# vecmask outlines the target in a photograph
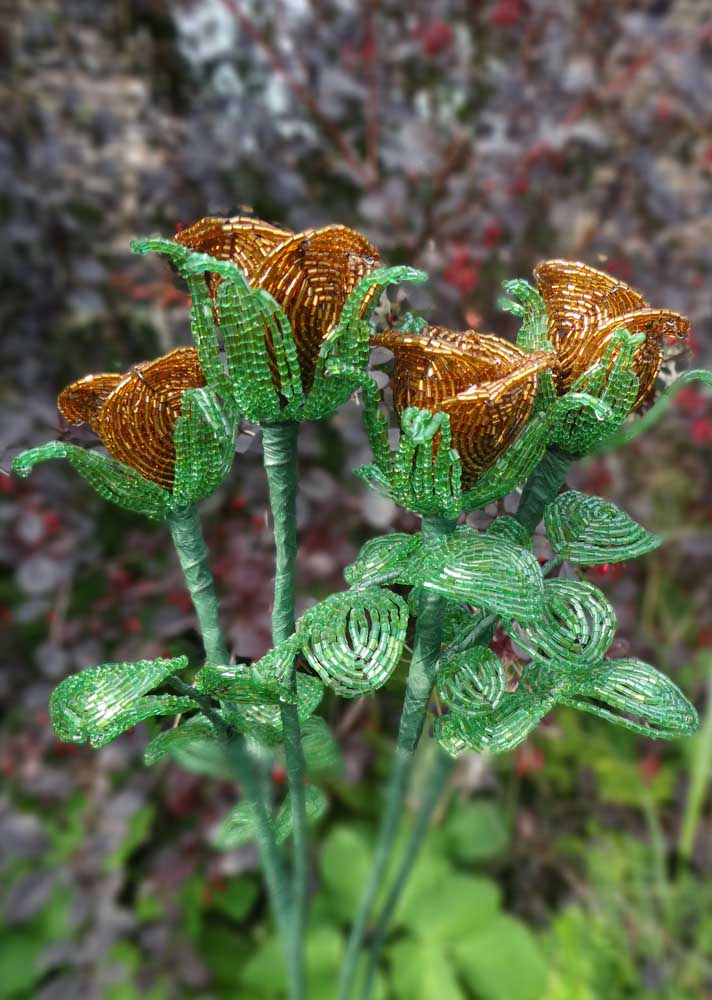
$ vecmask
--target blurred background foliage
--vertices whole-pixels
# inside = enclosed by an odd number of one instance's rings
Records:
[[[119,370],[188,340],[187,296],[160,260],[132,258],[128,240],[153,231],[168,235],[202,215],[248,212],[297,228],[337,221],[362,229],[391,263],[407,262],[430,271],[431,281],[410,302],[439,322],[512,336],[513,319],[496,308],[502,278],[527,275],[542,257],[580,257],[639,287],[652,302],[690,315],[696,366],[712,363],[712,15],[702,0],[428,0],[274,0],[13,0],[1,10],[0,188],[3,370],[0,433],[4,471],[15,452],[61,433],[53,400],[61,386],[90,371]],[[639,564],[600,568],[591,575],[619,610],[619,651],[654,661],[696,699],[704,724],[695,739],[670,745],[650,743],[561,709],[513,757],[461,760],[388,943],[379,996],[399,1000],[692,1000],[712,993],[712,817],[708,793],[712,759],[712,462],[712,402],[688,388],[663,424],[626,451],[578,466],[571,484],[613,499],[667,541]],[[2,879],[0,997],[9,1000],[279,998],[281,967],[251,845],[220,853],[210,838],[235,795],[230,783],[170,764],[148,771],[140,764],[147,726],[100,751],[57,744],[45,710],[51,689],[65,674],[101,661],[199,652],[191,608],[163,529],[101,505],[68,468],[50,463],[23,483],[0,474],[3,645],[0,828]],[[344,931],[367,868],[403,677],[376,698],[323,706],[340,747],[323,779],[330,805],[318,828],[309,968],[313,999],[332,998]],[[300,511],[302,607],[344,584],[340,573],[365,538],[384,530],[413,528],[413,519],[367,492],[349,473],[369,457],[356,407],[350,403],[330,423],[303,430]],[[238,655],[255,658],[268,648],[272,558],[258,435],[246,427],[231,480],[204,506],[226,625]]]

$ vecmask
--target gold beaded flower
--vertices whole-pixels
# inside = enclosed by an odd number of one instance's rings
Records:
[[[282,307],[291,325],[299,362],[303,389],[307,394],[312,386],[320,347],[338,321],[346,299],[360,279],[379,266],[378,250],[361,233],[340,224],[294,233],[255,219],[237,217],[228,219],[204,218],[179,233],[175,240],[192,250],[206,253],[218,259],[232,261],[244,272],[250,283],[267,291]],[[210,288],[214,299],[221,280],[219,275],[210,275]],[[364,310],[371,300],[367,297],[363,305]]]
[[[549,260],[538,265],[534,272],[538,287],[547,309],[548,319],[548,338],[555,348],[557,356],[554,370],[557,390],[561,394],[565,393],[584,372],[601,359],[616,330],[624,327],[632,334],[644,333],[646,339],[635,350],[633,369],[639,380],[639,392],[633,408],[640,406],[652,393],[662,361],[664,339],[672,335],[684,340],[689,332],[689,319],[675,312],[650,308],[644,297],[626,284],[603,272],[582,263],[560,260]]]
[[[61,414],[69,424],[87,423],[113,457],[136,470],[145,478],[170,491],[173,485],[176,456],[173,435],[176,422],[181,413],[182,399],[186,390],[205,386],[205,381],[195,348],[183,346],[157,359],[137,365],[125,374],[105,374],[89,375],[67,386],[59,395],[57,404]]]
[[[540,351],[526,352],[502,339],[470,330],[454,332],[442,327],[426,327],[419,333],[387,330],[372,337],[372,343],[386,347],[394,352],[395,364],[392,379],[394,406],[399,416],[408,407],[446,413],[450,419],[453,446],[459,452],[463,471],[462,488],[469,488],[512,442],[530,415],[536,392],[537,373],[552,365],[552,355]]]

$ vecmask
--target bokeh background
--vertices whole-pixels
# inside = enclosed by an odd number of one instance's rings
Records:
[[[87,372],[123,369],[188,340],[187,296],[161,260],[131,257],[129,239],[152,232],[168,235],[205,214],[253,213],[296,229],[336,221],[363,229],[389,263],[407,262],[428,270],[432,281],[410,301],[439,322],[513,336],[513,320],[496,306],[502,278],[527,275],[543,257],[569,256],[603,267],[693,320],[692,366],[712,363],[712,12],[706,0],[571,0],[361,0],[7,0],[1,10],[0,163],[2,375],[0,435],[2,698],[0,829],[0,998],[43,1000],[275,999],[281,996],[279,961],[251,846],[221,854],[210,843],[215,824],[235,799],[231,783],[170,764],[148,772],[140,761],[149,730],[143,726],[99,752],[57,743],[48,725],[47,696],[65,674],[95,663],[199,649],[191,609],[164,529],[102,505],[68,467],[50,462],[23,482],[6,475],[13,453],[62,433],[53,401],[60,387]],[[504,759],[464,758],[457,769],[388,948],[378,996],[398,1000],[684,1000],[712,996],[712,817],[708,795],[712,761],[712,400],[691,388],[684,391],[663,423],[624,453],[580,464],[570,482],[614,500],[667,540],[663,548],[640,561],[591,574],[619,609],[619,649],[652,661],[672,676],[700,707],[704,729],[686,743],[654,744],[561,709],[522,748]],[[313,879],[321,892],[308,949],[314,1000],[332,998],[343,934],[368,862],[404,679],[399,674],[377,698],[323,705],[340,745],[341,764],[323,777],[331,806],[318,827]],[[414,520],[367,492],[349,471],[369,457],[356,406],[350,404],[327,424],[303,428],[300,519],[302,606],[343,585],[342,569],[371,534],[414,527]],[[259,437],[244,429],[232,478],[204,507],[226,626],[239,655],[257,657],[268,648],[272,558]],[[425,742],[412,803],[432,748]]]

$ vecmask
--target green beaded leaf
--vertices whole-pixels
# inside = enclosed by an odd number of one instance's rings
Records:
[[[631,334],[622,327],[614,333],[600,360],[585,372],[572,386],[570,392],[558,399],[550,411],[550,443],[570,454],[583,455],[595,450],[615,432],[631,411],[639,393],[639,380],[632,366],[636,349],[644,339],[644,334]]]
[[[545,303],[538,290],[524,279],[513,279],[503,282],[503,288],[513,299],[501,298],[498,303],[503,310],[522,318],[522,322],[517,335],[517,345],[527,351],[546,351],[554,353],[554,346],[548,338],[548,317]],[[553,373],[550,369],[540,373],[537,378],[537,393],[534,405],[534,413],[548,409],[556,400],[556,391]]]
[[[528,529],[513,516],[504,514],[494,519],[488,527],[485,532],[488,537],[498,538],[504,541],[509,541],[518,546],[532,550],[533,545],[532,536]]]
[[[547,418],[543,415],[538,415],[531,418],[516,439],[508,448],[480,477],[474,486],[463,494],[462,509],[466,511],[478,510],[513,491],[531,474],[542,458],[546,448],[548,439],[548,429]]]
[[[544,517],[546,531],[554,551],[562,558],[578,564],[591,565],[620,562],[649,553],[661,545],[662,539],[648,532],[614,504],[601,498],[571,490],[561,494],[545,508]]]
[[[565,671],[595,664],[601,661],[614,639],[617,624],[614,610],[604,593],[589,582],[555,579],[544,582],[544,606],[541,616],[525,625],[518,631],[510,624],[505,623],[505,628],[514,642],[538,664]]]
[[[424,283],[428,277],[426,273],[407,266],[380,267],[361,278],[346,299],[338,323],[323,342],[318,359],[313,386],[305,405],[303,419],[320,419],[337,409],[355,392],[362,387],[367,368],[370,348],[371,316],[385,288],[393,284],[403,282]]]
[[[397,325],[398,329],[403,332],[408,332],[418,334],[428,325],[427,319],[421,315],[408,311],[402,315]]]
[[[172,714],[195,709],[193,699],[168,695],[146,694],[189,663],[186,656],[174,658],[111,663],[89,668],[62,681],[52,693],[49,705],[50,718],[56,734],[64,742],[88,742],[95,747],[101,747],[141,721],[154,716]]]
[[[91,450],[63,442],[55,441],[23,452],[14,459],[12,466],[17,476],[26,477],[37,463],[50,459],[66,458],[74,468],[102,498],[130,511],[142,514],[154,520],[164,519],[173,508],[173,498],[170,493],[156,484],[145,479],[133,469],[97,450]]]
[[[452,535],[431,539],[424,544],[412,572],[409,567],[409,581],[450,599],[463,601],[499,614],[506,618],[515,618],[521,621],[531,621],[541,614],[543,606],[543,580],[538,562],[529,550],[504,540],[482,534],[467,526],[460,526]]]
[[[562,703],[596,715],[641,735],[658,739],[670,739],[694,733],[699,723],[695,708],[671,680],[651,666],[636,659],[607,660],[587,671],[570,677],[559,690],[557,698]]]
[[[296,701],[289,682],[289,674],[297,651],[293,636],[275,647],[253,664],[233,664],[203,667],[196,676],[194,684],[199,691],[226,701],[253,704],[273,704],[283,701]]]
[[[437,720],[434,729],[436,738],[444,750],[452,756],[457,756],[467,750],[495,754],[511,751],[523,742],[555,704],[556,700],[552,694],[529,692],[521,689],[513,693],[505,694],[495,711],[465,716],[453,712]]]
[[[502,664],[498,656],[486,646],[479,645],[459,653],[441,658],[438,664],[437,675],[437,690],[442,701],[452,713],[461,718],[480,715],[497,709],[506,692],[506,675]]]
[[[462,509],[461,476],[461,464],[458,452],[451,447],[450,418],[443,412],[432,414],[426,410],[407,408],[401,415],[401,436],[396,453],[383,449],[369,432],[376,462],[356,470],[356,475],[363,479],[375,490],[391,499],[400,506],[413,512],[431,516],[456,517]],[[376,437],[382,439],[384,428],[382,424],[376,424]]]
[[[174,755],[178,749],[186,749],[197,741],[203,742],[212,739],[217,743],[217,737],[211,723],[203,716],[198,714],[191,717],[181,724],[160,733],[149,742],[144,751],[143,759],[146,765],[153,765],[168,755]]]
[[[344,575],[346,581],[351,587],[398,582],[402,575],[403,570],[410,556],[418,550],[423,542],[421,533],[413,534],[395,532],[371,539],[364,544],[354,562],[345,568]]]
[[[220,821],[211,838],[214,846],[221,850],[233,850],[254,840],[258,830],[252,805],[243,799]],[[305,802],[307,819],[312,822],[318,821],[327,811],[328,801],[323,791],[313,785],[306,785],[305,790]],[[288,797],[280,807],[274,821],[274,833],[277,841],[280,845],[289,837],[293,828],[293,817],[291,801]]]
[[[251,287],[244,275],[234,263],[215,259],[206,254],[194,252],[171,240],[152,238],[131,243],[135,253],[158,252],[167,255],[187,283],[191,294],[191,330],[206,381],[219,396],[233,401],[238,411],[255,423],[266,423],[297,419],[303,407],[304,399],[297,353],[290,324],[282,308],[273,297],[261,289]],[[205,278],[210,273],[222,276],[216,303],[213,303]],[[220,334],[225,348],[227,373],[220,355]],[[219,328],[215,321],[214,309],[219,317]],[[280,389],[275,388],[274,373]]]
[[[408,620],[407,604],[398,595],[375,586],[332,595],[308,611],[297,624],[297,634],[304,657],[325,683],[337,693],[348,698],[370,693],[381,687],[388,679],[400,660],[406,635]]]
[[[212,390],[207,387],[185,391],[182,399],[181,414],[176,423],[174,433],[176,456],[174,483],[172,498],[174,508],[186,507],[213,493],[228,475],[233,462],[238,421],[237,414],[228,405],[222,405]]]
[[[307,773],[311,775],[336,774],[343,770],[344,762],[342,753],[336,739],[329,726],[321,716],[313,715],[302,724],[301,729],[302,746]]]
[[[279,704],[272,703],[252,704],[234,704],[230,702],[224,706],[227,721],[244,734],[251,737],[260,744],[267,746],[276,746],[283,741],[283,729]],[[323,696],[324,686],[319,678],[299,672],[296,676],[297,687],[296,702],[299,721],[303,723],[311,716],[318,706]]]
[[[228,382],[221,357],[219,340],[214,317],[212,300],[204,275],[217,270],[224,263],[216,260],[205,254],[197,253],[172,240],[157,237],[132,241],[130,245],[132,251],[141,254],[152,252],[161,253],[168,258],[181,276],[186,280],[191,296],[191,309],[190,318],[191,330],[202,369],[208,385],[224,399],[232,398],[231,388]]]

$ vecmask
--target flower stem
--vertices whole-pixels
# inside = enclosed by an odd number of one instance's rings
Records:
[[[554,500],[565,481],[573,457],[552,447],[547,450],[540,462],[526,481],[515,517],[518,521],[533,533],[541,520],[546,506]]]
[[[209,561],[209,555],[203,536],[197,507],[191,506],[185,510],[168,515],[167,521],[196,613],[208,663],[216,665],[227,664],[230,658],[220,629],[218,602]]]
[[[352,993],[359,958],[371,910],[388,869],[402,814],[416,749],[423,729],[435,679],[442,638],[443,597],[425,592],[417,622],[415,640],[386,800],[386,804],[376,845],[373,866],[354,920],[340,977],[339,1000],[349,1000]],[[422,532],[425,539],[448,534],[454,530],[455,520],[423,516]]]
[[[286,422],[263,428],[264,465],[268,481],[274,529],[276,564],[272,621],[272,636],[275,645],[293,633],[295,625],[296,530],[297,456],[298,422]],[[307,908],[308,858],[308,833],[305,798],[305,764],[297,704],[282,703],[280,707],[287,778],[293,818],[293,866],[292,909],[290,933],[290,975],[296,997],[304,997],[304,938]],[[296,693],[296,664],[292,664],[290,680],[291,689]]]
[[[278,928],[284,941],[289,942],[290,914],[290,890],[277,845],[272,817],[260,784],[260,780],[242,734],[234,730],[212,706],[210,699],[174,676],[169,683],[177,691],[193,698],[205,716],[212,722],[223,745],[228,763],[253,811],[258,849],[270,900]],[[198,620],[208,663],[225,664],[230,661],[219,623],[218,602],[197,507],[192,507],[169,516],[168,523]],[[300,1000],[301,995],[295,985],[290,992],[291,1000]]]
[[[408,881],[421,847],[429,830],[432,818],[444,788],[455,765],[456,761],[438,747],[437,754],[403,857],[394,881],[377,921],[369,954],[362,1000],[369,1000],[374,985],[378,962],[384,945],[389,926],[404,889]]]
[[[233,729],[210,703],[210,699],[176,677],[171,677],[169,684],[178,693],[192,698],[213,725],[223,746],[227,761],[252,808],[255,821],[256,839],[267,886],[276,921],[283,939],[287,941],[290,921],[290,898],[289,887],[274,833],[273,821],[261,792],[259,779],[242,734]]]

